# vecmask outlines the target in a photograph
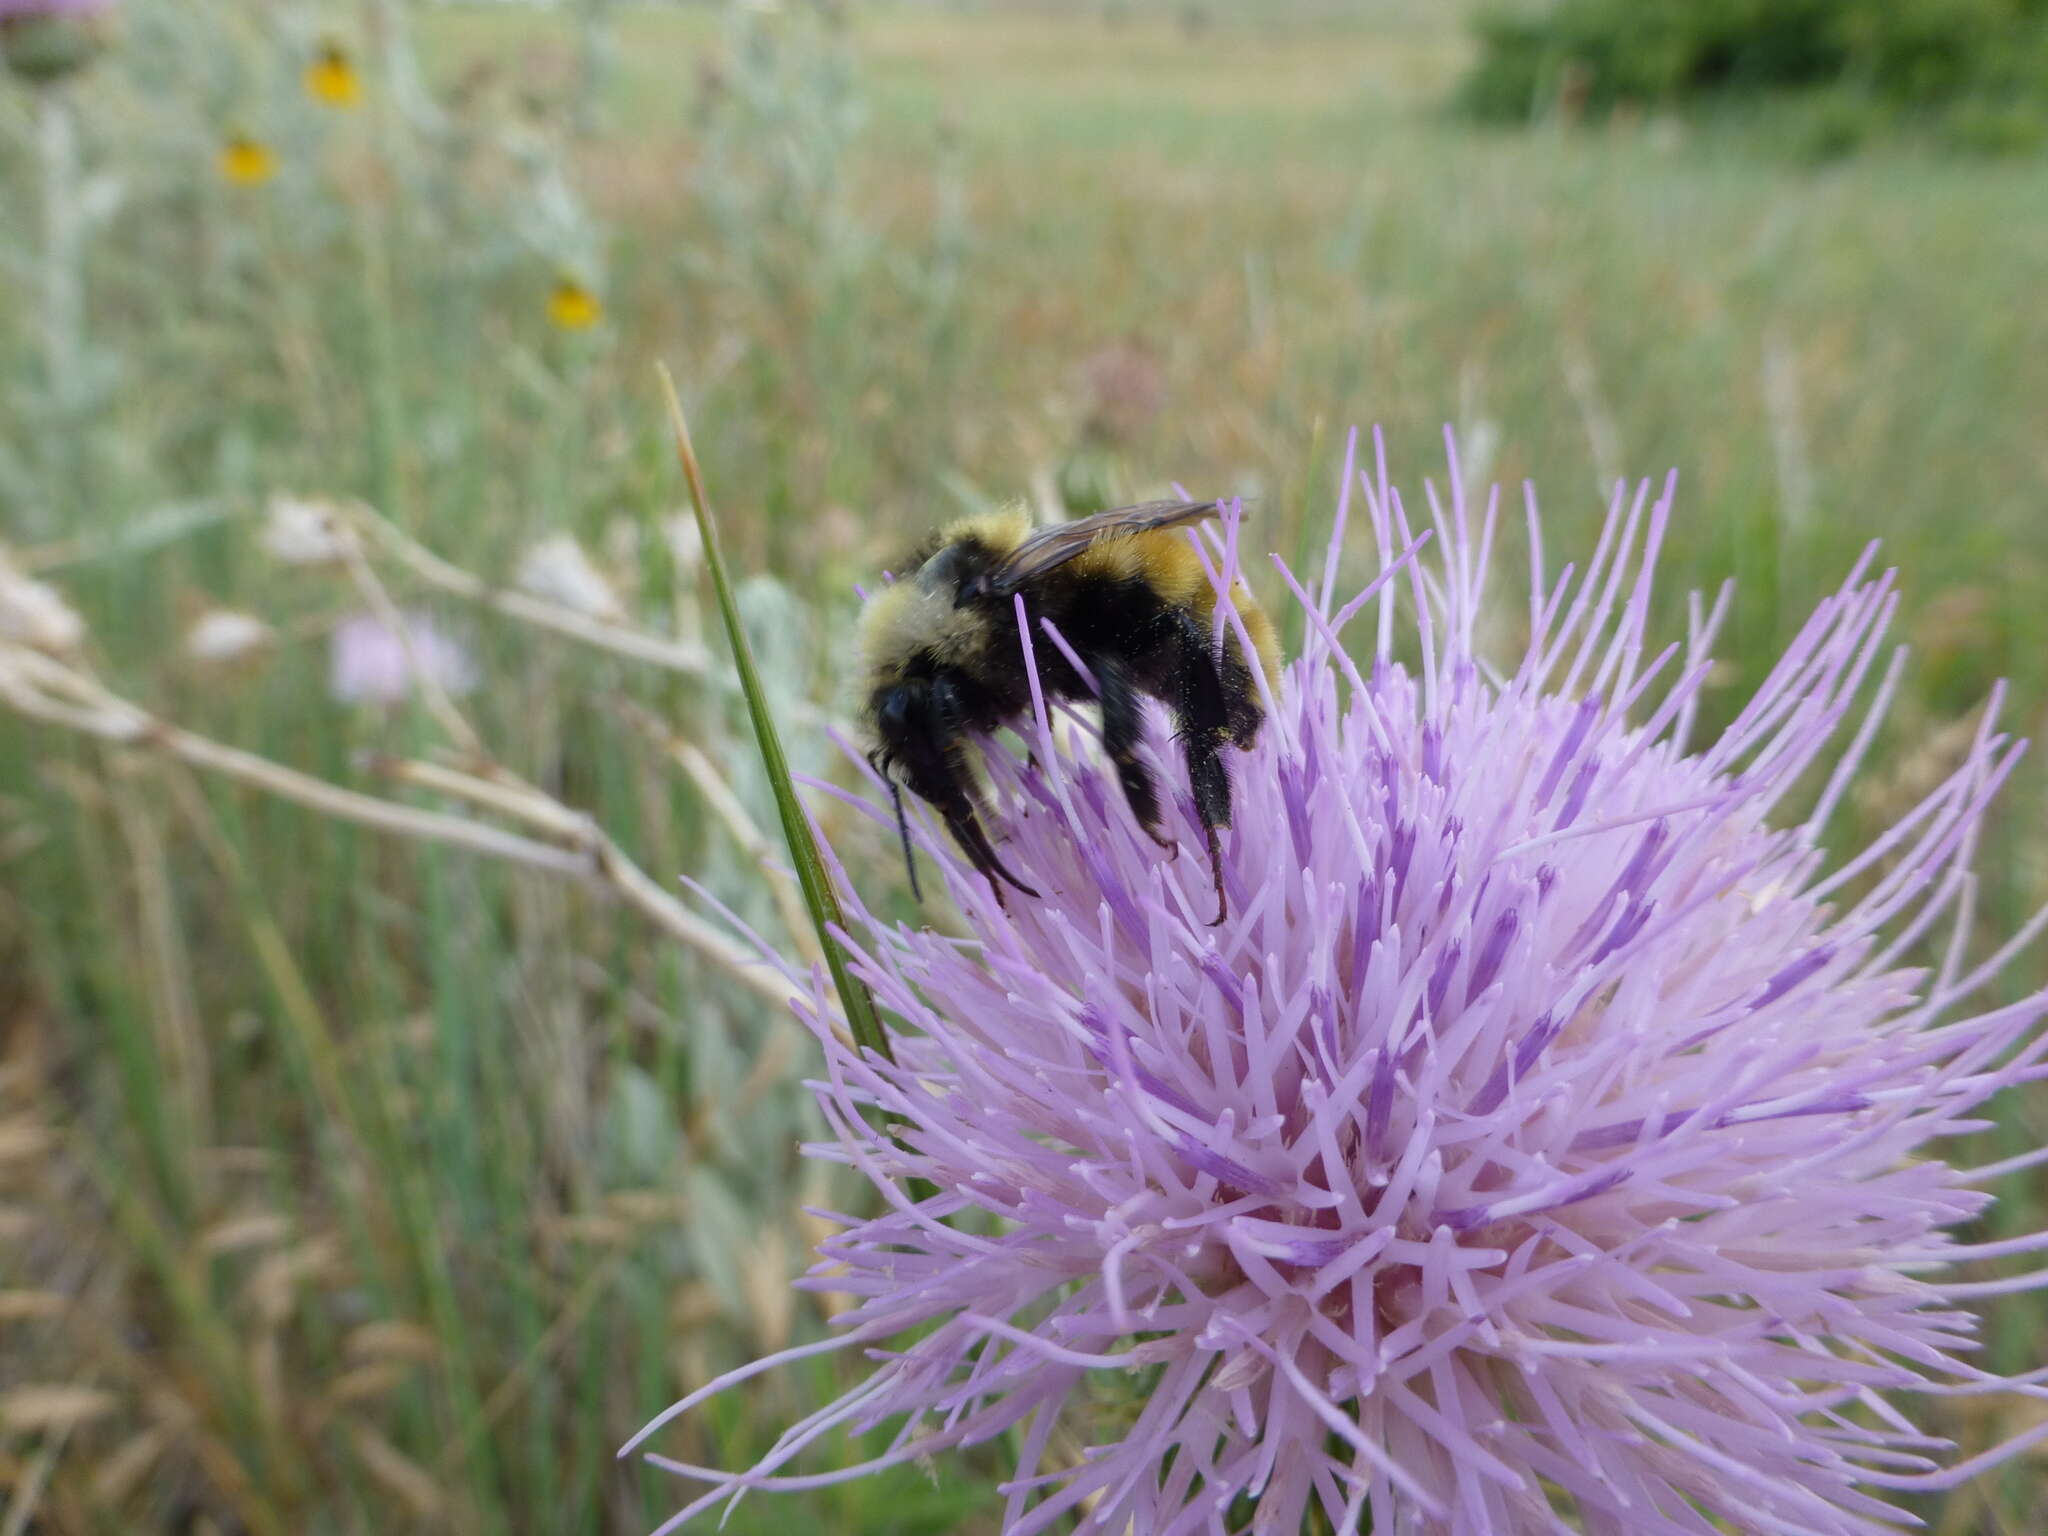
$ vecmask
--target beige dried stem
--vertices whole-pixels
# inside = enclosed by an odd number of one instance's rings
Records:
[[[694,677],[727,693],[736,692],[738,686],[703,646],[663,636],[629,625],[598,618],[578,609],[493,583],[439,556],[365,504],[350,503],[340,509],[366,537],[418,580],[435,589],[486,607],[502,615],[627,658]],[[810,706],[799,703],[790,707],[792,716],[809,724],[825,723],[825,716]]]
[[[740,850],[763,872],[778,914],[807,967],[822,963],[824,958],[795,879],[783,862],[784,853],[765,836],[736,792],[703,750],[673,730],[654,712],[629,700],[620,702],[625,718],[676,763],[692,782]]]
[[[358,590],[381,625],[399,641],[406,666],[428,712],[454,742],[479,763],[491,761],[479,734],[454,703],[436,668],[425,664],[425,658],[420,654],[415,626],[406,619],[363,553],[360,540],[352,534],[339,540],[342,557]]]
[[[771,1003],[785,1007],[794,993],[788,982],[727,934],[689,910],[634,862],[595,823],[531,786],[436,764],[404,764],[392,771],[411,781],[512,817],[548,834],[546,841],[464,816],[429,810],[351,789],[179,727],[113,692],[80,666],[16,644],[0,641],[0,701],[24,716],[95,738],[155,752],[347,822],[426,842],[438,843],[575,879],[615,897]]]
[[[485,600],[506,616],[575,637],[644,661],[663,655],[675,667],[691,650],[642,631],[518,591],[486,588],[480,579],[428,552],[363,503],[347,503],[339,511],[353,522],[341,544],[343,557],[361,595],[388,629],[400,636],[430,712],[468,760],[455,766],[417,762],[385,763],[386,770],[418,786],[440,790],[588,848],[603,867],[616,867],[629,886],[638,891],[641,874],[589,816],[569,810],[489,755],[481,737],[428,668],[412,652],[411,632],[391,595],[362,552],[362,534],[377,537],[407,569],[450,590],[487,593]],[[635,722],[666,748],[737,842],[765,871],[779,914],[809,965],[825,959],[793,879],[779,868],[773,852],[732,789],[703,752],[663,728],[651,712],[635,710]]]
[[[338,511],[351,523],[340,543],[342,557],[361,596],[384,625],[401,639],[428,710],[462,755],[458,764],[383,759],[384,770],[405,781],[488,809],[586,851],[599,878],[664,929],[683,935],[678,922],[702,936],[724,938],[654,881],[587,814],[571,809],[521,777],[487,751],[482,737],[437,678],[412,650],[411,628],[362,549],[363,532],[380,537],[410,569],[481,586],[481,580],[428,553],[365,504],[343,503]],[[590,639],[591,628],[602,633],[601,645],[622,636],[658,654],[676,649],[658,637],[589,616],[576,609],[514,592],[490,589],[492,605],[514,619]],[[726,939],[734,956],[745,953]]]

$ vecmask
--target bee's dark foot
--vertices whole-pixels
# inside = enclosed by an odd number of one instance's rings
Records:
[[[1018,879],[999,863],[995,863],[985,873],[1000,906],[1007,912],[1006,885],[1032,900],[1042,899],[1038,890]]]
[[[1006,876],[998,877],[993,871],[988,874],[990,886],[1000,908],[1007,913],[1009,909],[1008,897],[1004,888],[1006,884],[1027,898],[1033,900],[1042,900],[1040,893],[1034,888]]]
[[[1152,842],[1166,853],[1170,861],[1177,858],[1180,845],[1176,839],[1161,833],[1154,827],[1140,827]]]
[[[1039,899],[1039,893],[1012,873],[999,858],[984,829],[970,806],[957,808],[947,816],[948,825],[972,866],[988,880],[1000,906],[1007,910],[1002,886],[1006,884],[1030,898]]]
[[[1212,870],[1214,890],[1217,900],[1217,913],[1207,926],[1214,927],[1222,925],[1228,916],[1228,906],[1221,855],[1220,838],[1216,827],[1212,825],[1205,828],[1208,855]]]

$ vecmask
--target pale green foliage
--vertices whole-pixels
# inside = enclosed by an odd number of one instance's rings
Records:
[[[1904,630],[1922,653],[1868,791],[1842,817],[1886,824],[1968,736],[1963,714],[2003,672],[2028,719],[2048,696],[2039,401],[2048,398],[2048,311],[2035,298],[2048,219],[2036,167],[1877,153],[1823,175],[1790,169],[1730,123],[1692,134],[1625,121],[1596,136],[1475,134],[1438,111],[1464,60],[1460,20],[1437,5],[1284,5],[1262,26],[1229,9],[1135,4],[1115,27],[1096,8],[861,13],[847,35],[796,3],[774,17],[613,6],[611,80],[580,138],[575,13],[131,0],[126,45],[70,84],[83,197],[81,345],[91,409],[55,409],[38,305],[0,302],[0,535],[64,560],[39,567],[92,624],[92,660],[123,692],[206,733],[369,789],[376,759],[446,745],[420,712],[348,713],[326,700],[323,628],[355,603],[339,576],[267,562],[249,520],[274,490],[362,498],[463,566],[508,584],[538,536],[573,532],[644,627],[717,647],[708,592],[670,525],[684,507],[650,364],[676,368],[782,736],[797,773],[837,771],[812,709],[844,713],[852,591],[964,498],[1058,494],[1059,467],[1087,447],[1086,360],[1129,341],[1158,363],[1160,397],[1089,484],[1257,490],[1261,548],[1315,547],[1346,425],[1380,421],[1410,463],[1452,417],[1506,485],[1539,479],[1559,545],[1577,547],[1608,473],[1682,471],[1665,592],[1738,576],[1745,593],[1706,712],[1725,709],[1868,536],[1910,572]],[[29,1383],[99,1384],[115,1403],[58,1447],[44,1503],[53,1530],[155,1530],[187,1507],[262,1531],[645,1531],[673,1497],[611,1454],[649,1412],[819,1311],[783,1284],[806,1261],[795,1206],[844,1194],[802,1183],[793,1143],[814,1130],[796,1027],[626,911],[550,879],[325,824],[303,811],[0,715],[0,1146],[0,1224],[0,1291],[61,1294],[75,1321],[0,1319],[0,1396]],[[778,945],[790,936],[761,872],[645,728],[658,720],[723,770],[780,861],[773,802],[735,697],[431,598],[476,649],[489,683],[463,703],[506,765],[598,819],[667,890],[691,874]],[[738,1530],[971,1531],[987,1487],[908,1475],[805,1502],[740,1506]],[[45,281],[35,103],[0,89],[0,260],[9,296]],[[2039,772],[2022,772],[1981,855],[1983,932],[2004,932],[2047,891]],[[833,1384],[800,1372],[759,1384],[664,1449],[740,1466]],[[276,647],[226,672],[181,656],[185,623],[218,604],[273,624]],[[346,116],[307,101],[299,70],[327,26],[360,51],[366,99]],[[892,839],[812,799],[873,897],[901,878]],[[236,126],[275,146],[270,185],[227,187],[214,155]],[[178,1435],[129,1487],[103,1496],[92,1478],[175,1410]],[[567,268],[603,301],[599,325],[558,333],[546,301]],[[2035,1363],[2040,1314],[2014,1306],[1996,1348]],[[5,1465],[30,1464],[51,1441],[0,1429]],[[353,27],[376,13],[411,22],[376,47]],[[2033,1493],[2015,1474],[2004,1517],[2022,1529]]]

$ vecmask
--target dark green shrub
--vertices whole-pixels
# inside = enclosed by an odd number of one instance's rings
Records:
[[[1461,104],[1478,116],[1503,120],[1603,114],[1624,103],[1667,106],[1706,96],[1813,89],[1841,93],[1815,120],[1824,137],[1861,136],[1867,115],[1962,113],[1950,129],[1980,143],[2023,143],[2030,109],[2048,106],[2048,0],[1559,0],[1544,10],[1497,10],[1478,19],[1481,56],[1462,87]],[[1868,109],[1849,105],[1851,95],[1867,99]]]
[[[2013,155],[2037,152],[2048,147],[2048,104],[2038,100],[1981,101],[1973,100],[1959,105],[1944,125],[1943,140],[1960,151],[1992,155]]]
[[[1836,160],[1853,154],[1882,132],[1886,124],[1886,111],[1866,93],[1837,86],[1816,93],[1807,110],[1791,127],[1789,142],[1802,158],[1817,162]]]

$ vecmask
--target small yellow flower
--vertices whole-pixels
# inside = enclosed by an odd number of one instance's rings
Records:
[[[223,179],[235,186],[252,187],[267,183],[275,174],[276,158],[269,146],[244,134],[236,133],[223,144],[218,155],[218,170]]]
[[[361,79],[346,51],[336,42],[325,43],[305,71],[304,84],[308,95],[321,104],[340,109],[352,108],[360,101],[362,90]]]
[[[559,330],[572,331],[587,329],[597,324],[603,317],[602,305],[596,295],[574,278],[564,277],[557,281],[548,301],[548,318]]]

